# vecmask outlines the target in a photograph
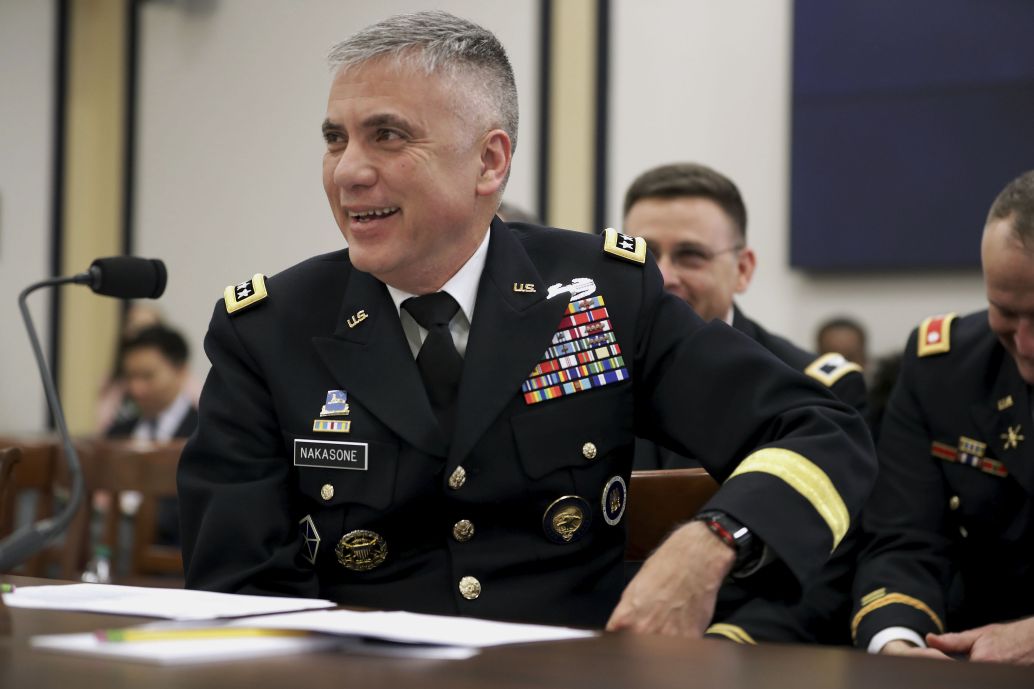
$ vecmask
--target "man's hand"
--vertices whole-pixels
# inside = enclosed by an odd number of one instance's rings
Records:
[[[709,625],[714,612],[718,590],[735,562],[735,551],[717,537],[701,522],[691,522],[674,531],[644,563],[641,569],[625,589],[607,624],[607,631],[630,630],[636,632],[686,636],[699,638]]]
[[[890,655],[910,657],[919,657],[936,659],[941,660],[951,660],[951,658],[941,651],[933,648],[928,648],[920,647],[906,641],[900,640],[892,640],[884,645],[879,653],[885,655]]]
[[[1029,665],[1034,664],[1034,617],[1008,623],[992,624],[958,633],[936,634],[928,634],[926,640],[930,647],[938,649],[944,653],[964,655],[973,661],[1000,662]]]

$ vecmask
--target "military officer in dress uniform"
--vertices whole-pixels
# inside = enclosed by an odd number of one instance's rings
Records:
[[[385,19],[339,44],[330,54],[334,71],[325,120],[324,187],[348,249],[310,259],[268,279],[260,274],[228,287],[213,316],[205,345],[212,367],[201,399],[199,429],[184,451],[179,470],[187,585],[199,589],[325,597],[352,605],[700,636],[710,620],[719,583],[732,571],[750,575],[760,589],[789,596],[815,575],[847,531],[874,479],[875,457],[858,414],[733,330],[705,323],[682,301],[667,294],[643,241],[609,229],[601,236],[503,222],[495,218],[517,137],[516,87],[505,51],[491,32],[441,11]],[[724,485],[708,506],[710,517],[676,529],[624,591],[622,566],[628,481],[635,435],[645,436],[697,457]]]
[[[852,628],[857,645],[874,652],[1034,663],[1034,444],[1031,387],[1034,382],[1034,171],[1009,183],[992,205],[983,234],[981,253],[989,310],[962,317],[951,314],[927,318],[909,338],[901,373],[890,399],[879,442],[880,478],[864,513],[864,528],[872,537],[857,570]]]
[[[746,241],[747,211],[739,190],[732,180],[712,168],[692,162],[661,165],[639,175],[627,190],[624,203],[625,232],[643,237],[658,262],[666,290],[689,303],[703,319],[724,321],[768,350],[785,363],[820,382],[842,400],[865,414],[867,410],[866,390],[861,368],[836,352],[817,356],[770,332],[746,316],[733,299],[748,288],[756,265],[756,254]],[[707,633],[743,643],[762,641],[849,643],[845,630],[850,609],[850,584],[858,547],[853,530],[799,602],[791,604],[752,596],[735,582],[729,582],[720,594],[717,623]],[[700,466],[699,461],[644,439],[636,439],[635,469],[669,469]]]

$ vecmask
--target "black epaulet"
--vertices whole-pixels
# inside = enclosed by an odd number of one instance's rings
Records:
[[[630,262],[641,264],[645,263],[647,249],[645,240],[641,237],[635,237],[621,233],[613,228],[607,228],[603,231],[604,237],[604,243],[603,248],[604,252]]]
[[[224,290],[224,302],[227,313],[232,314],[252,306],[267,298],[268,294],[265,284],[265,279],[262,273],[257,273],[250,279],[235,285],[228,285]]]
[[[948,313],[948,314],[932,316],[923,320],[919,327],[917,342],[917,356],[921,358],[928,356],[948,353],[950,349],[951,324],[957,317],[957,313]]]

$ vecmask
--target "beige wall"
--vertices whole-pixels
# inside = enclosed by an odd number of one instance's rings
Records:
[[[811,348],[815,325],[828,316],[848,312],[868,325],[873,353],[902,348],[908,331],[927,315],[948,310],[961,312],[982,308],[982,283],[977,273],[808,276],[788,267],[789,229],[789,161],[792,0],[755,0],[747,2],[715,2],[711,0],[614,0],[611,98],[612,114],[608,223],[620,223],[623,191],[635,176],[653,165],[687,159],[711,165],[734,179],[745,197],[749,218],[748,238],[758,254],[759,266],[750,290],[739,302],[749,314],[769,328]]]
[[[538,3],[473,0],[346,2],[339,0],[295,0],[291,2],[263,2],[259,12],[253,0],[222,0],[214,3],[196,3],[194,12],[190,3],[145,3],[142,17],[136,241],[136,254],[165,258],[169,271],[169,287],[160,304],[170,320],[186,331],[193,346],[193,368],[202,376],[208,367],[200,346],[213,306],[227,284],[239,282],[257,272],[273,274],[311,255],[343,247],[321,187],[322,123],[330,78],[325,59],[329,47],[355,30],[394,13],[436,7],[465,16],[495,31],[507,48],[517,77],[521,110],[520,138],[506,199],[533,211],[537,160]]]
[[[0,4],[0,432],[42,429],[46,419],[44,399],[38,373],[22,323],[16,300],[21,289],[49,275],[50,215],[51,130],[54,15],[52,3],[35,0],[3,0]],[[36,293],[30,300],[31,310],[45,349],[49,330],[49,293]]]

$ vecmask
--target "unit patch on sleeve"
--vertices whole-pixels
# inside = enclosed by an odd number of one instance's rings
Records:
[[[542,358],[521,386],[525,402],[529,405],[629,379],[621,348],[617,341],[602,295],[598,294],[569,303],[559,326]]]
[[[261,273],[257,273],[250,279],[235,285],[229,285],[224,290],[224,302],[227,313],[231,314],[251,306],[265,299],[268,295],[265,284],[264,277]]]
[[[640,237],[635,237],[621,233],[613,228],[605,228],[604,233],[605,240],[603,248],[605,252],[627,261],[640,264],[645,263],[647,249],[645,240]]]
[[[931,316],[924,320],[919,327],[917,346],[917,357],[923,357],[950,352],[950,330],[952,322],[956,317],[955,312],[943,315]]]

